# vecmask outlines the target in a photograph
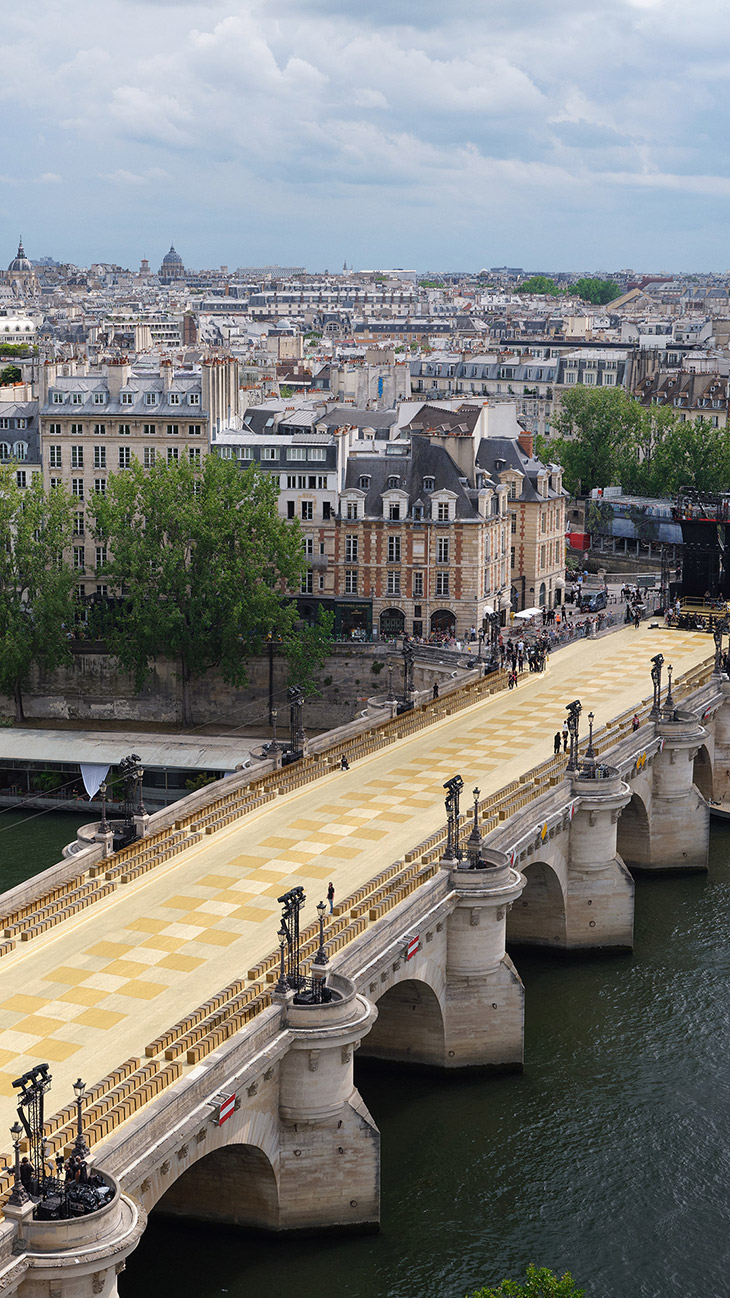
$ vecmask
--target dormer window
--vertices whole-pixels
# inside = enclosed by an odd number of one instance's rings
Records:
[[[133,393],[130,391],[122,391],[120,394],[120,403],[129,405],[133,404]]]
[[[145,404],[149,406],[153,406],[157,404],[157,392],[146,392],[145,395]]]
[[[176,392],[170,392],[168,395],[168,400],[170,405],[180,405],[180,394]]]
[[[63,394],[60,392],[53,392],[52,397],[52,402],[55,404],[63,404]]]
[[[435,487],[435,479],[429,476],[423,478],[423,489],[426,491],[433,491]]]
[[[189,404],[199,406],[200,404],[200,393],[189,393]]]
[[[95,392],[93,395],[93,403],[99,405],[104,405],[106,400],[106,394],[103,392]]]
[[[82,404],[83,400],[83,394],[80,392],[71,392],[71,404]]]
[[[365,491],[369,491],[371,479],[369,475],[364,475],[359,477],[358,484],[360,489]]]
[[[398,476],[390,476],[387,481],[387,485],[388,489],[398,489],[400,484],[400,480]]]

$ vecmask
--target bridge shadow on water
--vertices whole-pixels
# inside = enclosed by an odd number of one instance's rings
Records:
[[[637,879],[635,954],[574,959],[523,949],[514,951],[514,960],[526,984],[526,1064],[523,1074],[443,1075],[357,1060],[356,1082],[382,1133],[382,1228],[378,1235],[287,1238],[218,1230],[152,1216],[147,1233],[120,1280],[122,1298],[155,1298],[172,1293],[207,1298],[226,1292],[234,1298],[321,1298],[322,1293],[355,1298],[460,1298],[482,1285],[522,1273],[528,1262],[571,1270],[591,1298],[715,1298],[726,1292],[730,1258],[727,1227],[730,1168],[730,1071],[728,1067],[727,953],[730,948],[730,828],[712,828],[710,875]]]

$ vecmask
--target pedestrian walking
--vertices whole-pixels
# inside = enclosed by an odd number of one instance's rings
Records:
[[[640,720],[638,714],[635,713],[632,720],[632,730],[633,732],[637,731],[640,727]]]
[[[333,907],[335,892],[334,886],[331,880],[328,885],[327,894],[327,899],[329,906],[329,913],[332,914],[333,912]]]
[[[640,625],[640,614],[638,610],[634,614],[634,625],[635,629],[638,629]]]
[[[554,740],[554,754],[557,755],[561,752],[561,733],[559,730],[555,733]]]
[[[563,748],[563,752],[567,753],[568,749],[569,733],[567,727],[568,726],[564,726],[562,732]]]
[[[438,699],[439,695],[439,686],[438,681],[434,681],[432,692],[432,696],[434,700]]]

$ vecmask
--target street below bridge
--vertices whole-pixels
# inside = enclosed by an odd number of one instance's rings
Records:
[[[650,657],[661,651],[678,676],[708,658],[713,648],[710,637],[643,626],[629,627],[605,639],[575,643],[553,658],[545,674],[521,674],[516,690],[494,695],[354,763],[348,771],[336,771],[281,797],[198,842],[133,883],[118,887],[112,895],[3,957],[0,1009],[0,1121],[8,1128],[14,1119],[13,1080],[32,1064],[48,1061],[54,1080],[49,1112],[69,1103],[75,1077],[93,1084],[130,1056],[144,1056],[145,1044],[233,979],[241,976],[276,945],[279,909],[276,898],[296,883],[303,886],[308,897],[302,923],[310,923],[331,879],[338,899],[346,896],[444,824],[443,781],[459,772],[466,783],[463,810],[469,809],[468,791],[477,784],[484,798],[552,754],[554,732],[562,727],[567,702],[580,697],[585,715],[592,709],[598,726],[640,703],[650,692]]]

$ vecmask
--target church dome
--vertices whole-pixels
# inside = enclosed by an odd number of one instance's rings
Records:
[[[19,272],[28,273],[32,272],[32,264],[26,257],[21,238],[19,242],[18,249],[16,257],[12,260],[8,268],[8,272]]]
[[[172,244],[169,251],[164,257],[162,262],[163,266],[182,266],[183,264],[182,259]]]

